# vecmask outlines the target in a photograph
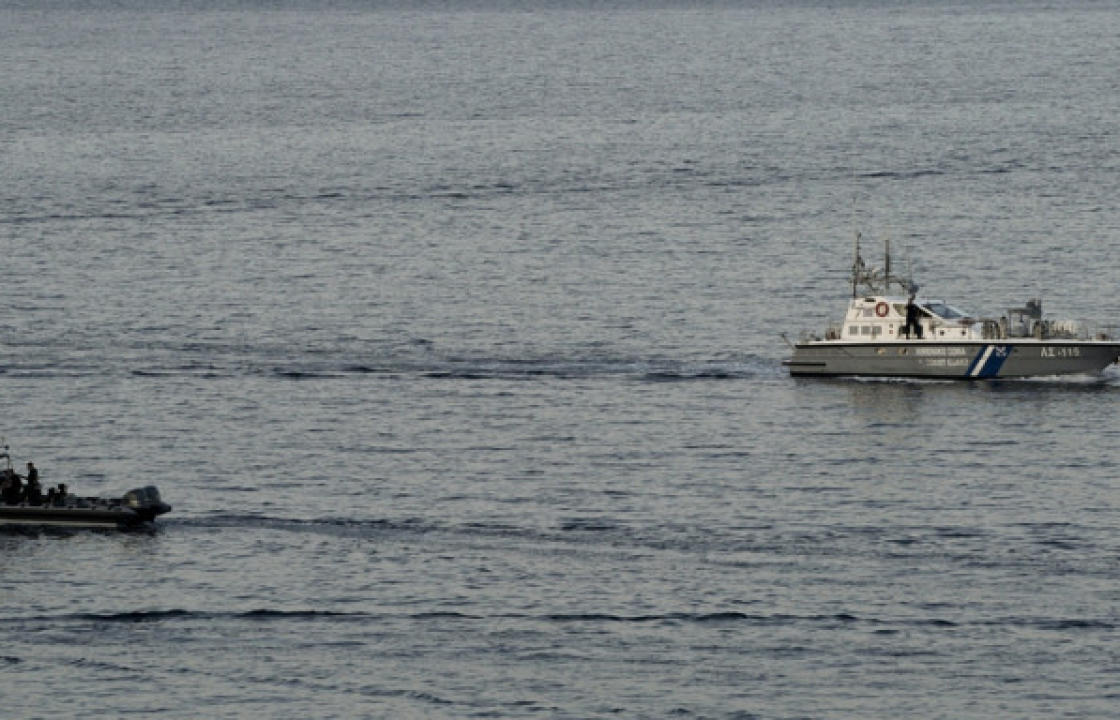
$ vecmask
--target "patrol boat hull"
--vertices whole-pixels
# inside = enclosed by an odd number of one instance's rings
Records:
[[[791,358],[784,362],[793,376],[853,376],[973,379],[1012,378],[1098,373],[1120,358],[1120,343],[1096,341],[1006,340],[992,341],[966,341],[947,343],[924,341],[888,341],[876,343],[845,343],[833,341],[797,343]]]

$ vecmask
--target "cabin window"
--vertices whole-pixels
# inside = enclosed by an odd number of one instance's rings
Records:
[[[938,316],[947,319],[955,319],[965,317],[964,313],[957,309],[940,302],[927,302],[926,309]]]
[[[858,335],[858,330],[857,326],[847,326],[847,335],[852,336]]]
[[[882,333],[882,327],[877,325],[872,327],[872,337],[879,337]]]
[[[862,317],[866,318],[870,318],[874,316],[874,312],[872,308],[864,308],[862,311]]]
[[[868,336],[872,334],[872,327],[865,325],[861,327],[861,334],[864,336]]]

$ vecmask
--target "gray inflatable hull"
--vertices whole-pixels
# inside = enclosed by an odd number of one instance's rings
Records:
[[[34,505],[24,502],[15,505],[0,503],[0,529],[23,526],[86,528],[114,528],[127,529],[151,523],[157,516],[171,511],[171,506],[163,502],[155,485],[131,490],[122,498],[106,498],[69,496],[64,500],[51,504]]]
[[[1097,341],[1066,341],[1017,339],[997,341],[965,341],[955,342],[903,341],[872,343],[852,343],[828,341],[795,344],[792,357],[784,362],[792,376],[859,376],[976,379],[1046,376],[1074,374],[1096,374],[1120,358],[1120,343]]]

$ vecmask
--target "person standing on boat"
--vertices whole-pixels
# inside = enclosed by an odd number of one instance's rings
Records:
[[[40,505],[42,502],[42,494],[38,471],[32,462],[27,462],[27,473],[25,494],[28,504],[35,505]]]
[[[908,338],[913,338],[922,339],[922,329],[919,320],[920,315],[918,307],[915,303],[915,293],[911,292],[906,307],[906,323],[904,327],[904,331]]]

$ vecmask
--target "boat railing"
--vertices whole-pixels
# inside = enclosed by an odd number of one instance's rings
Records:
[[[1106,340],[1114,336],[1114,327],[1098,327],[1095,323],[1062,319],[1040,318],[1016,318],[1010,321],[1006,315],[997,319],[981,319],[981,338],[986,339],[1021,339],[1032,338],[1040,340],[1069,340],[1086,341],[1091,339]]]

